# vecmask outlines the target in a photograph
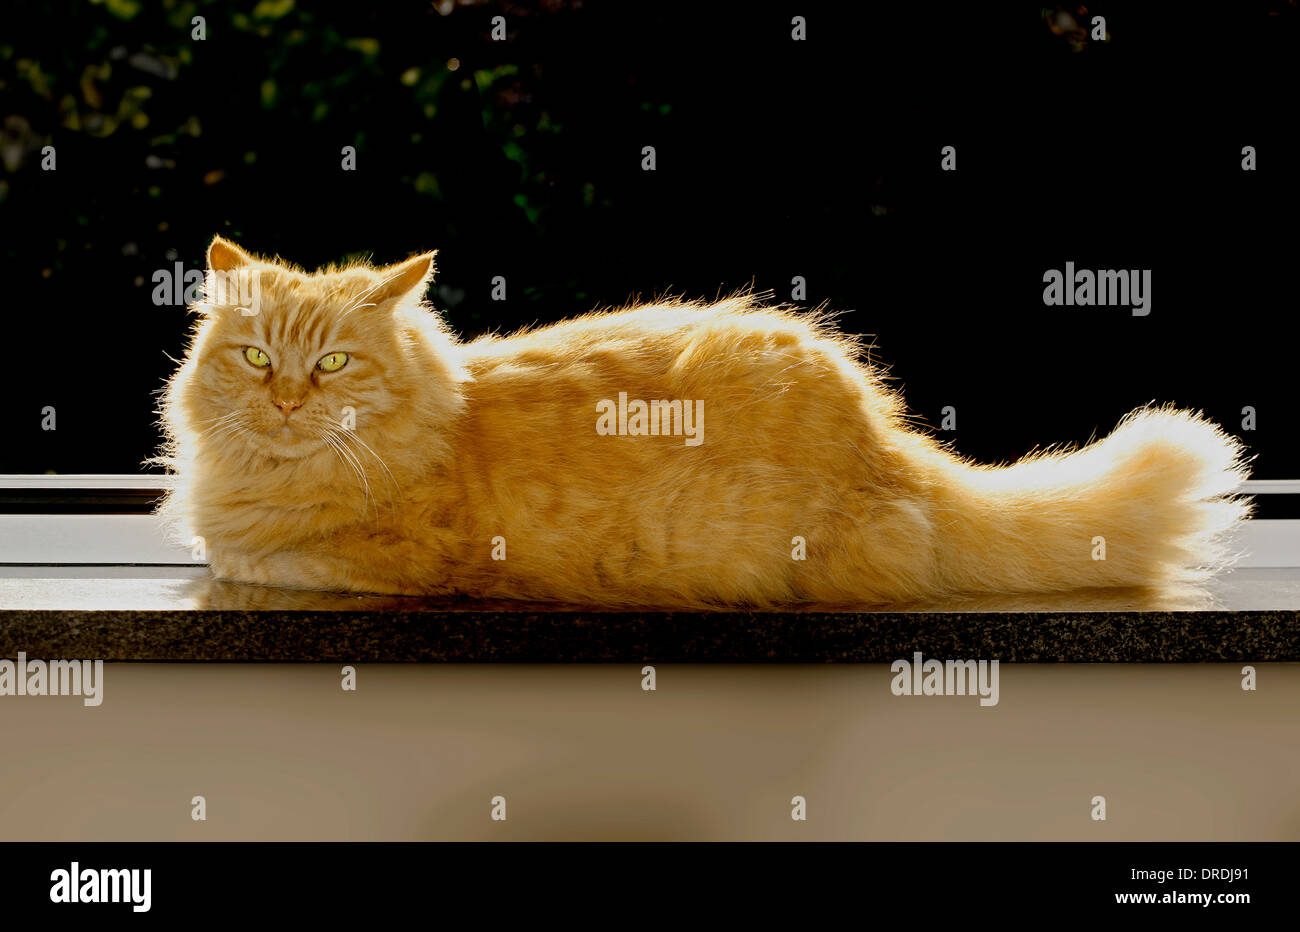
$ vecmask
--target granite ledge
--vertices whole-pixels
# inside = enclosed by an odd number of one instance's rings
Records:
[[[1166,592],[1111,590],[1026,596],[990,596],[915,606],[810,608],[786,612],[718,611],[697,612],[611,611],[509,602],[457,602],[297,591],[233,584],[211,579],[201,567],[7,567],[0,568],[0,657],[82,658],[115,661],[337,662],[885,663],[917,653],[941,659],[998,659],[1008,662],[1300,662],[1300,574],[1295,570],[1238,570],[1203,589]]]

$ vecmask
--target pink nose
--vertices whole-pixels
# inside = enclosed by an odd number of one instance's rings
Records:
[[[278,398],[274,402],[276,406],[280,408],[287,417],[294,409],[301,407],[302,401],[287,400]]]

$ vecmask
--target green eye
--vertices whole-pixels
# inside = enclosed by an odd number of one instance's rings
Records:
[[[337,371],[345,366],[349,360],[348,354],[344,352],[333,352],[326,355],[319,360],[317,364],[318,368],[326,372],[333,372]]]
[[[248,362],[256,367],[263,368],[270,366],[270,357],[260,349],[250,346],[244,349],[244,355]]]

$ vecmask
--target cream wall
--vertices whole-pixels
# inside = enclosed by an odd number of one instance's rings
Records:
[[[360,665],[357,692],[343,692],[337,665],[131,664],[105,664],[104,705],[88,709],[75,697],[0,697],[0,838],[7,840],[309,840],[616,839],[713,840],[1300,840],[1300,664],[1259,664],[1257,692],[1241,691],[1240,665],[1001,665],[999,705],[982,709],[974,697],[895,697],[887,666],[665,665],[657,669],[657,691],[642,692],[640,665]],[[808,822],[790,820],[790,799],[807,797]],[[507,797],[507,822],[490,821],[491,798]],[[191,821],[191,797],[206,796],[208,821]],[[1107,797],[1108,821],[1090,819],[1094,795]]]

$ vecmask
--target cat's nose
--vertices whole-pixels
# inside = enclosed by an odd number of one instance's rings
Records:
[[[288,400],[280,398],[276,398],[274,402],[276,406],[280,408],[287,418],[295,409],[301,407],[302,402],[297,400]]]

